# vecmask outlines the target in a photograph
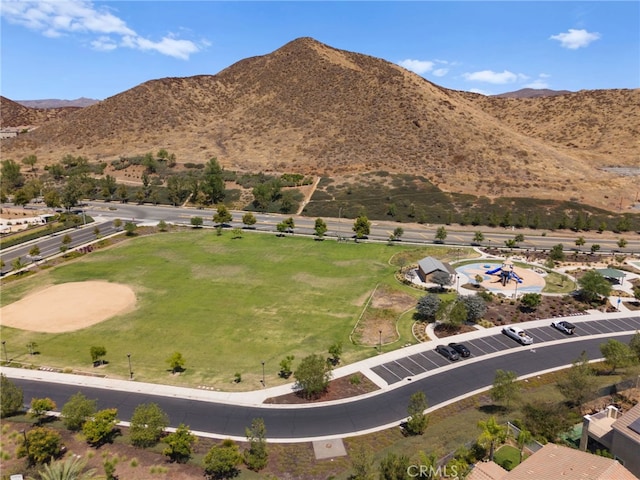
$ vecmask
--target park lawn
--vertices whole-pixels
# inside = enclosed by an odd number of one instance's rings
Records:
[[[205,385],[223,390],[250,390],[260,386],[264,360],[267,386],[285,382],[277,377],[280,360],[291,353],[295,356],[294,367],[301,358],[312,353],[325,354],[333,342],[343,342],[343,363],[349,363],[375,354],[372,348],[349,344],[349,334],[376,284],[382,283],[418,296],[418,292],[400,284],[394,277],[395,268],[388,260],[406,246],[384,244],[321,242],[301,237],[248,234],[238,239],[204,230],[161,234],[137,238],[60,266],[3,286],[2,304],[7,304],[46,285],[89,280],[104,280],[126,284],[133,288],[138,298],[137,310],[78,331],[61,334],[36,333],[3,327],[1,331],[11,357],[20,362],[95,372],[113,377],[129,377],[127,354],[131,353],[131,361],[136,380],[183,385]],[[179,376],[170,375],[166,360],[175,350],[183,354],[186,370]],[[105,346],[107,366],[93,369],[88,351],[92,345]],[[40,355],[29,357],[26,346],[31,341],[36,341]],[[241,384],[232,383],[235,372],[243,375]],[[69,298],[69,309],[73,308],[73,298]]]

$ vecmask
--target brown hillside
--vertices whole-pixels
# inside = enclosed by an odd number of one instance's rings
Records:
[[[639,90],[591,92],[532,99],[505,99],[488,97],[443,89],[396,65],[373,57],[335,49],[305,37],[291,42],[269,55],[245,59],[215,75],[153,80],[42,126],[35,131],[3,142],[3,159],[35,153],[43,163],[56,161],[68,153],[87,156],[91,160],[108,160],[165,148],[176,155],[179,162],[204,162],[215,156],[227,169],[284,171],[335,176],[347,173],[381,170],[424,175],[444,189],[478,194],[570,198],[609,208],[604,195],[614,197],[622,192],[635,192],[634,180],[598,170],[601,165],[638,165],[637,133],[640,123]]]
[[[42,109],[29,108],[4,97],[0,96],[0,128],[11,127],[16,127],[39,126],[51,120],[64,117],[74,111],[78,110],[79,107],[66,107]]]

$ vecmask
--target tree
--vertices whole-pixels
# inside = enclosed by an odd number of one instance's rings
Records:
[[[565,257],[563,244],[556,244],[556,245],[552,247],[549,253],[549,258],[550,258],[555,261],[562,261],[566,258]]]
[[[100,228],[97,226],[95,226],[93,230],[93,232],[97,240],[100,236]]]
[[[484,235],[482,232],[478,231],[477,230],[474,234],[474,236],[472,242],[473,244],[480,245],[484,240]]]
[[[167,224],[164,220],[160,220],[157,225],[158,230],[161,232],[166,232],[167,230]]]
[[[31,167],[31,172],[35,171],[34,167],[37,162],[37,156],[32,154],[22,159],[22,163],[26,165]]]
[[[437,271],[431,276],[431,280],[435,283],[439,285],[440,289],[443,290],[445,285],[448,286],[453,284],[454,277],[447,272],[443,271]]]
[[[575,240],[575,245],[579,247],[582,247],[586,242],[584,237],[582,235]]]
[[[417,303],[416,312],[416,317],[420,320],[434,321],[437,313],[440,307],[441,301],[440,297],[438,295],[430,293],[420,298]]]
[[[517,379],[517,374],[512,371],[505,371],[498,369],[495,373],[494,382],[490,392],[491,399],[495,402],[504,402],[506,408],[509,408],[510,403],[519,397],[520,387],[516,381]]]
[[[24,207],[30,202],[32,198],[31,197],[25,188],[20,188],[15,192],[13,202],[16,206],[17,205]]]
[[[73,455],[64,460],[56,461],[49,464],[44,464],[43,469],[38,472],[39,480],[93,480],[96,470],[94,469],[85,470],[88,461],[79,456]],[[26,477],[30,480],[36,480],[32,477]]]
[[[628,345],[614,339],[610,339],[600,345],[600,350],[604,358],[604,363],[611,367],[611,373],[613,374],[617,368],[629,366],[635,362],[634,353]]]
[[[277,233],[278,231],[278,236],[284,236],[284,234],[287,230],[287,226],[284,222],[280,222],[276,225]]]
[[[296,381],[296,387],[305,398],[312,398],[318,396],[325,391],[328,386],[331,375],[331,368],[321,355],[313,354],[302,359],[301,363],[294,373]]]
[[[582,298],[589,302],[593,301],[601,297],[606,297],[610,295],[611,291],[611,285],[605,277],[595,270],[588,270],[582,277],[577,280],[580,287],[580,294]]]
[[[379,467],[379,476],[380,480],[404,480],[408,478],[408,473],[410,465],[410,460],[408,456],[404,455],[397,455],[391,452],[386,455],[380,462]]]
[[[355,220],[352,229],[355,233],[357,239],[361,239],[367,237],[370,233],[371,223],[366,216],[360,214]]]
[[[97,400],[90,400],[85,395],[79,392],[69,398],[69,400],[62,406],[61,415],[63,423],[68,430],[75,431],[79,431],[86,420],[92,417],[97,410]]]
[[[566,373],[557,383],[556,385],[561,394],[565,397],[568,403],[575,406],[580,406],[588,397],[593,391],[595,386],[595,376],[593,370],[590,366],[586,352],[583,351],[580,357],[573,363],[571,368]]]
[[[406,432],[410,435],[422,435],[428,426],[429,418],[425,413],[425,411],[428,407],[427,401],[424,392],[418,391],[411,395],[407,411],[409,415],[405,427]]]
[[[516,442],[518,446],[520,451],[519,458],[521,463],[523,459],[524,449],[526,445],[530,443],[534,439],[530,431],[523,427],[520,429],[516,439]]]
[[[636,332],[629,342],[629,346],[632,353],[639,362],[640,360],[640,331],[636,331]]]
[[[113,227],[117,230],[118,230],[122,227],[123,223],[121,219],[117,218],[113,220]]]
[[[549,402],[547,403],[538,402],[534,403],[527,403],[521,408],[524,415],[523,421],[526,428],[531,432],[534,437],[541,437],[549,441],[555,441],[559,433],[563,432],[569,429],[575,422],[569,410],[564,404],[556,402]]]
[[[59,456],[62,448],[62,439],[60,434],[52,429],[44,427],[36,427],[24,433],[27,440],[22,441],[17,450],[17,456],[21,458],[26,456],[30,465],[35,464],[43,464]]]
[[[512,249],[516,247],[517,245],[515,240],[513,239],[509,239],[504,241],[506,247],[510,249]]]
[[[436,243],[444,243],[444,242],[448,235],[446,230],[444,226],[442,226],[437,229],[435,236],[435,239]]]
[[[21,187],[24,183],[24,178],[20,172],[20,165],[11,159],[0,161],[0,183],[7,188],[9,192],[13,191],[16,188]]]
[[[396,227],[393,232],[390,238],[390,240],[394,241],[398,241],[404,233],[404,229],[401,227]]]
[[[225,196],[225,185],[223,175],[223,171],[216,158],[212,158],[205,166],[201,185],[201,189],[207,196],[208,203],[216,204],[223,200]]]
[[[491,416],[487,421],[478,421],[478,426],[482,431],[478,441],[481,445],[489,445],[489,461],[493,461],[496,442],[502,444],[506,439],[507,433],[508,431],[506,426],[498,424],[495,417]]]
[[[50,411],[55,410],[56,406],[55,402],[49,398],[33,398],[31,401],[29,415],[37,420],[37,424],[41,424],[44,418],[48,413]]]
[[[191,217],[190,222],[191,225],[195,228],[201,228],[203,224],[203,218],[199,216],[194,216],[196,217]]]
[[[40,249],[38,245],[34,245],[29,251],[29,255],[32,257],[36,257],[40,255],[41,252]]]
[[[594,254],[600,250],[601,246],[598,244],[592,244],[590,248],[591,255],[592,254]]]
[[[125,233],[126,231],[126,236],[131,236],[135,235],[135,232],[137,228],[136,224],[133,222],[129,221],[125,223],[124,227]]]
[[[438,320],[446,324],[451,328],[455,329],[461,325],[467,320],[468,313],[464,302],[456,300],[448,300],[450,301],[443,302],[436,316]]]
[[[248,227],[251,227],[257,223],[257,220],[253,213],[249,212],[245,213],[242,218],[242,223]]]
[[[169,419],[166,413],[155,403],[137,405],[131,418],[129,430],[132,444],[136,446],[144,448],[156,445],[160,439],[165,429],[169,424]]]
[[[261,470],[267,465],[268,459],[268,455],[266,439],[266,428],[262,418],[256,418],[252,420],[251,427],[246,429],[246,437],[250,447],[244,451],[244,462],[250,470],[257,471]]]
[[[205,473],[209,478],[217,480],[231,478],[238,474],[238,466],[242,461],[242,457],[236,444],[231,439],[225,439],[222,443],[211,448],[205,457],[203,462]]]
[[[476,322],[482,318],[486,312],[487,308],[487,305],[484,299],[477,295],[460,295],[457,300],[463,303],[466,308],[467,315],[466,320],[470,322]]]
[[[626,247],[628,243],[626,239],[622,238],[620,238],[617,243],[618,247],[620,248],[624,248]]]
[[[351,470],[352,472],[349,478],[352,480],[374,480],[374,455],[371,448],[366,445],[359,444],[349,456],[351,460]]]
[[[328,228],[326,222],[321,218],[317,218],[315,221],[314,232],[315,230],[315,235],[320,239],[322,239]]]
[[[3,374],[0,374],[0,417],[3,418],[22,411],[24,398],[22,389],[16,385]]]
[[[98,446],[108,441],[113,433],[114,428],[118,421],[117,418],[117,414],[118,410],[115,408],[110,409],[105,409],[97,412],[83,424],[82,431],[88,443],[94,445]]]
[[[531,311],[535,311],[542,301],[542,297],[541,294],[535,293],[526,293],[520,297],[520,303],[526,310]]]
[[[295,357],[292,355],[287,355],[280,363],[280,369],[279,376],[286,379],[290,377],[292,373],[292,363]]]
[[[105,363],[102,357],[106,356],[107,351],[104,346],[90,346],[90,352],[91,358],[94,365],[101,365]]]
[[[176,351],[166,360],[172,373],[180,372],[184,371],[185,360],[181,353]]]
[[[340,362],[340,358],[342,354],[343,348],[341,342],[335,342],[328,348],[328,352],[331,357],[327,360],[334,366]]]
[[[22,262],[22,258],[20,257],[16,257],[12,262],[12,270],[17,272],[18,271],[25,267],[26,264]]]
[[[217,212],[213,217],[213,222],[222,225],[231,222],[233,218],[231,213],[224,204],[219,204],[217,208]]]
[[[51,208],[60,207],[61,203],[60,195],[58,191],[54,189],[50,189],[45,192],[43,199],[47,207]]]
[[[177,428],[175,432],[169,434],[161,440],[168,445],[163,451],[163,455],[169,457],[172,462],[185,463],[190,459],[193,451],[193,447],[197,441],[197,437],[189,431],[189,427],[181,423]]]
[[[62,239],[60,248],[61,252],[66,252],[68,249],[72,241],[72,237],[68,234],[65,234]]]

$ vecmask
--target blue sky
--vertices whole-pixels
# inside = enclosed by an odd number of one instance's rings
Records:
[[[152,79],[214,74],[247,57],[267,54],[298,37],[311,37],[332,47],[370,55],[404,66],[436,84],[451,89],[496,94],[528,87],[561,90],[640,88],[640,1],[537,2],[435,1],[328,2],[166,1],[0,0],[1,53],[0,94],[13,100],[94,98],[102,100]]]

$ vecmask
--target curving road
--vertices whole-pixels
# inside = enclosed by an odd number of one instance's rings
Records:
[[[600,358],[599,345],[611,336],[626,343],[640,326],[640,316],[610,317],[603,320],[577,322],[584,336],[566,337],[547,326],[529,329],[537,343],[529,347],[521,347],[499,333],[477,339],[488,344],[494,341],[505,346],[503,351],[478,352],[478,344],[472,344],[473,358],[449,364],[446,360],[443,366],[398,381],[372,395],[314,405],[244,405],[169,397],[142,392],[87,387],[21,379],[13,372],[6,372],[24,391],[25,399],[47,396],[62,406],[72,394],[81,391],[88,397],[98,399],[99,408],[118,408],[120,420],[129,419],[137,405],[154,401],[168,414],[173,428],[182,422],[196,432],[206,432],[213,436],[243,439],[246,427],[257,417],[264,418],[270,442],[283,442],[304,441],[348,436],[396,426],[407,416],[407,407],[411,394],[423,390],[432,409],[493,384],[496,369],[515,371],[521,377],[569,365],[585,352],[590,359]],[[546,343],[539,344],[541,334],[550,334]],[[139,384],[130,382],[130,390],[140,388]]]

